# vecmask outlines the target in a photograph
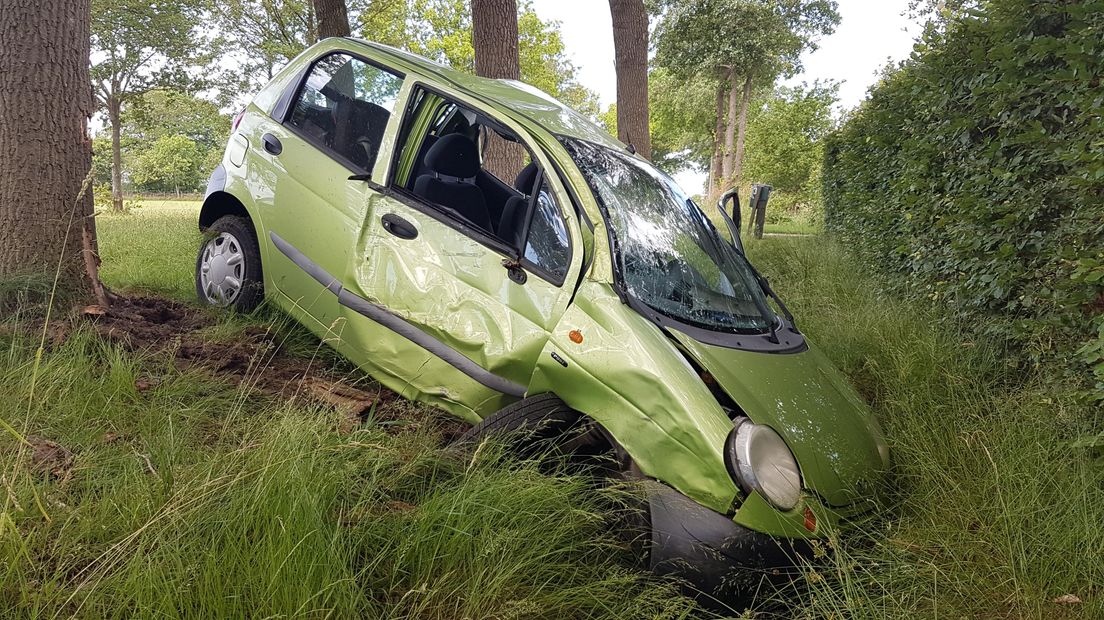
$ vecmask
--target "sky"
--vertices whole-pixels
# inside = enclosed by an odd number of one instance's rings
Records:
[[[863,100],[878,71],[890,59],[897,61],[907,57],[920,27],[903,16],[909,0],[839,0],[840,24],[833,35],[821,39],[819,49],[803,56],[804,71],[785,83],[791,85],[831,79],[840,83],[838,109],[850,109]],[[578,69],[580,83],[598,93],[603,109],[616,100],[616,79],[611,24],[608,3],[604,0],[533,0],[534,9],[542,19],[559,21],[567,52]],[[686,172],[676,175],[676,180],[691,193],[699,193],[705,181],[705,174]]]

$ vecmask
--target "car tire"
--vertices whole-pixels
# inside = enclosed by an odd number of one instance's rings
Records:
[[[579,463],[594,464],[600,463],[602,467],[617,470],[623,469],[621,450],[604,430],[590,418],[572,409],[554,394],[542,394],[525,398],[492,414],[460,436],[454,444],[461,447],[476,445],[491,437],[502,442],[513,452],[524,458],[547,457],[567,457]],[[611,455],[616,457],[617,465],[610,459]]]
[[[237,312],[248,313],[256,309],[264,300],[264,288],[259,244],[251,221],[247,218],[227,215],[218,219],[207,229],[197,256],[195,273],[196,293],[201,303],[209,306],[229,308]]]

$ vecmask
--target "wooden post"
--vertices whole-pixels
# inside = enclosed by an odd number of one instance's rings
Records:
[[[753,234],[756,239],[761,239],[763,236],[765,223],[766,211],[772,186],[759,184],[755,184],[752,188],[751,199],[752,222]]]

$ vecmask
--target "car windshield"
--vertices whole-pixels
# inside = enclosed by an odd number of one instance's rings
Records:
[[[672,179],[646,162],[614,150],[571,138],[562,138],[563,142],[606,213],[616,242],[617,259],[627,293],[667,317],[696,327],[719,332],[756,333],[766,331],[775,319],[746,259],[723,237],[699,207],[689,199]]]

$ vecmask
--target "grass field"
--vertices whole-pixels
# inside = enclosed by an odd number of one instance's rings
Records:
[[[333,409],[248,394],[205,373],[180,369],[161,356],[134,354],[82,330],[46,351],[36,369],[37,338],[8,328],[0,333],[0,419],[35,441],[40,457],[1,431],[0,614],[9,617],[120,617],[675,618],[702,615],[669,585],[630,569],[626,551],[606,529],[621,505],[616,492],[597,493],[569,475],[545,475],[486,454],[471,462],[443,452],[428,410],[394,401],[349,433]],[[870,400],[890,437],[896,467],[891,504],[883,514],[833,539],[831,561],[811,569],[787,597],[795,618],[1104,618],[1104,469],[1097,455],[1070,448],[1067,441],[1100,421],[1098,413],[1074,402],[1046,376],[1012,377],[999,351],[963,336],[932,312],[879,294],[877,282],[826,238],[768,238],[748,246],[752,257],[796,313],[798,324]],[[110,286],[191,299],[196,206],[168,204],[99,219],[105,279]],[[273,312],[250,320],[226,319],[209,335],[215,342],[237,338],[244,324],[270,328],[324,365],[336,363]],[[66,450],[51,452],[45,438]]]
[[[783,222],[770,223],[764,224],[764,234],[810,235],[819,234],[823,232],[823,227],[811,223],[800,221],[781,221]]]

